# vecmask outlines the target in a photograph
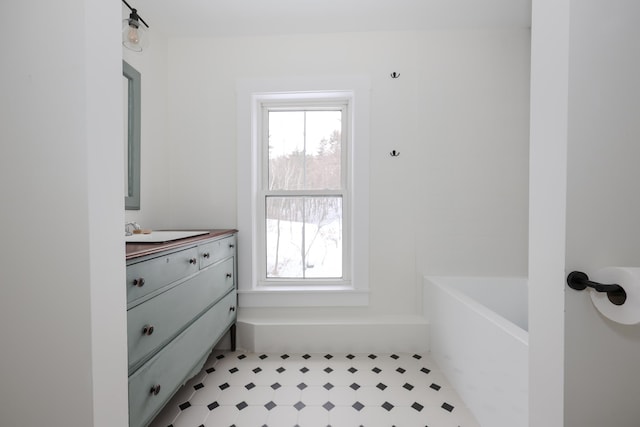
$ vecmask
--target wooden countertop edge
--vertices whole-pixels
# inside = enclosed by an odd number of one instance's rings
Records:
[[[167,242],[157,243],[126,243],[126,260],[134,259],[140,257],[149,255],[171,249],[179,248],[200,241],[222,236],[229,234],[233,234],[239,231],[235,229],[213,229],[208,232],[210,233],[191,237]]]

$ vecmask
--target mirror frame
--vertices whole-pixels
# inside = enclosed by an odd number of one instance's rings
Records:
[[[123,59],[123,75],[128,81],[128,96],[126,108],[128,118],[127,141],[127,160],[125,179],[128,191],[125,195],[125,210],[140,210],[140,157],[141,153],[140,146],[141,124],[141,74]]]

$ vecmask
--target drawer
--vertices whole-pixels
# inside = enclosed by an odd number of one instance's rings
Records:
[[[128,347],[129,369],[133,370],[149,355],[176,335],[204,310],[234,288],[234,270],[233,257],[223,262],[201,271],[198,275],[130,309],[127,313]]]
[[[198,256],[196,247],[172,253],[148,260],[128,265],[126,270],[127,300],[127,304],[139,298],[178,280],[190,276],[198,271]]]
[[[201,366],[195,366],[207,355],[229,326],[235,322],[236,291],[232,291],[228,294],[153,358],[132,375],[129,378],[129,427],[140,427],[146,425],[161,409],[172,396],[175,391],[188,379],[189,374],[193,372],[194,368],[201,369]]]
[[[200,268],[205,268],[205,267],[235,254],[236,240],[235,234],[234,235],[201,245],[198,248]]]

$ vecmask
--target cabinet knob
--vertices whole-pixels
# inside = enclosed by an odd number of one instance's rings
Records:
[[[235,312],[235,306],[231,306],[229,310],[231,312]]]
[[[145,325],[142,330],[143,335],[149,336],[153,334],[154,330],[154,326],[152,325]]]
[[[153,395],[158,395],[161,389],[161,388],[160,384],[155,384],[157,385],[152,386],[150,390],[150,394]]]
[[[206,259],[209,259],[210,258],[210,254],[207,252],[208,253],[203,253],[203,257]]]
[[[232,274],[231,273],[227,273],[226,276],[228,278],[232,278]]]
[[[133,285],[138,287],[142,287],[145,283],[145,279],[143,278],[138,278],[133,280]]]
[[[197,263],[197,259],[195,258],[190,258],[189,261],[190,264],[195,264]]]
[[[229,244],[229,248],[233,248],[236,246],[233,244]]]

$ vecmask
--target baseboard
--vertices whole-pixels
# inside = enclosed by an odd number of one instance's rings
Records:
[[[324,352],[347,353],[393,353],[406,352],[419,353],[429,351],[428,324],[423,316],[408,316],[387,316],[351,319],[312,320],[306,319],[274,319],[239,318],[237,323],[238,347],[247,351],[265,353],[313,353]]]

